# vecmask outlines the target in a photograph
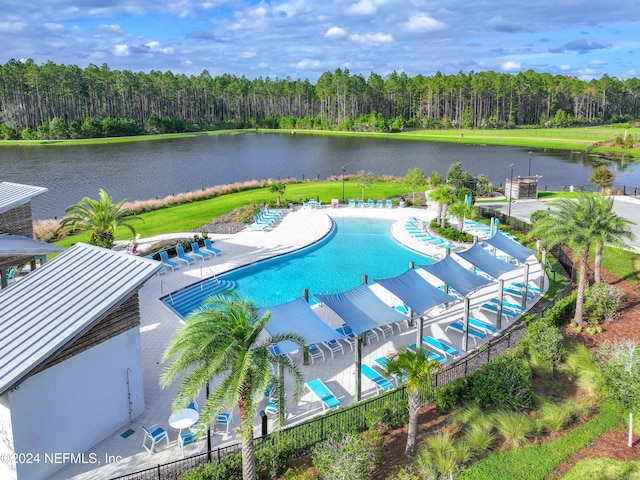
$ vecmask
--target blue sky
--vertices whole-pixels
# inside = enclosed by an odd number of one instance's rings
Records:
[[[50,61],[81,66],[106,64],[112,69],[150,72],[154,70],[197,75],[206,69],[212,76],[228,73],[253,79],[259,77],[308,79],[314,83],[323,72],[343,68],[366,77],[372,72],[385,76],[394,71],[412,76],[491,70],[510,73],[529,70],[574,76],[586,80],[607,75],[624,79],[638,76],[640,67],[640,15],[637,1],[621,0],[614,2],[587,0],[448,0],[432,1],[410,0],[325,0],[253,1],[231,0],[85,0],[81,2],[68,0],[1,0],[0,33],[0,61],[33,59],[38,65]]]

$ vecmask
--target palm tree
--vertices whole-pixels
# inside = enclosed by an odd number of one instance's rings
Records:
[[[627,219],[618,216],[613,210],[614,197],[605,197],[600,194],[594,194],[594,209],[592,214],[596,224],[594,231],[594,241],[596,246],[594,268],[594,280],[596,283],[601,282],[603,249],[607,245],[611,245],[617,247],[624,247],[624,238],[633,241],[636,237],[631,231],[629,225],[634,223]]]
[[[269,192],[277,195],[277,199],[276,203],[279,207],[280,205],[281,195],[283,195],[286,189],[286,184],[282,182],[278,181],[276,181],[269,184]]]
[[[438,204],[438,211],[437,215],[440,219],[440,224],[443,229],[446,225],[446,219],[448,207],[457,200],[457,194],[455,188],[448,184],[441,184],[436,187],[430,192],[429,197]]]
[[[242,444],[243,480],[255,480],[256,474],[253,428],[259,402],[270,385],[274,385],[278,393],[278,398],[284,398],[282,381],[273,374],[271,362],[281,365],[292,374],[295,387],[294,398],[298,399],[303,392],[304,379],[297,365],[286,357],[272,356],[268,347],[272,343],[289,340],[303,346],[306,342],[297,334],[278,334],[264,342],[264,331],[270,317],[269,312],[259,319],[257,309],[253,303],[232,292],[227,292],[208,298],[204,305],[191,312],[186,318],[184,326],[175,334],[161,361],[171,361],[162,374],[160,380],[163,389],[178,378],[182,378],[173,405],[174,409],[183,408],[206,387],[212,378],[219,377],[220,381],[208,397],[201,415],[201,431],[208,429],[212,421],[221,411],[234,409],[237,404],[240,415],[240,427],[239,432]]]
[[[420,393],[420,387],[423,385],[431,385],[432,376],[435,370],[439,367],[440,364],[428,358],[428,351],[424,348],[418,348],[415,352],[404,345],[395,353],[388,358],[385,374],[389,377],[394,376],[405,379],[405,386],[407,390],[408,397],[409,419],[408,435],[405,453],[410,456],[415,455],[418,426],[418,415],[421,404]]]
[[[134,237],[137,233],[130,222],[137,221],[143,221],[143,219],[135,215],[132,210],[122,207],[127,200],[114,204],[111,198],[103,188],[99,190],[99,201],[85,196],[78,204],[71,206],[66,209],[67,216],[62,220],[58,229],[58,233],[67,233],[78,230],[91,232],[89,243],[95,245],[110,249],[114,246],[114,234],[117,228],[121,226],[128,228]]]
[[[561,244],[569,246],[574,252],[574,257],[577,261],[579,271],[578,278],[576,308],[574,322],[581,325],[585,324],[583,317],[584,294],[587,286],[587,275],[589,252],[591,247],[596,241],[596,224],[593,213],[596,202],[593,196],[578,192],[577,202],[570,198],[561,198],[551,201],[549,205],[555,207],[545,216],[539,219],[530,233],[530,236],[538,238],[545,244],[550,247]]]
[[[463,200],[459,199],[449,207],[448,212],[452,215],[458,217],[458,228],[461,232],[463,231],[464,223],[465,218],[472,217],[475,213],[475,208],[469,205]]]

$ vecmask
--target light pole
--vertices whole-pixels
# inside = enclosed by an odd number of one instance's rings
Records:
[[[508,207],[508,214],[509,220],[511,215],[511,210],[512,190],[513,168],[514,164],[510,164],[510,181],[509,186]]]
[[[345,190],[344,177],[346,169],[347,168],[343,165],[341,168],[342,174],[342,201],[343,205],[345,201]]]
[[[529,151],[529,161],[528,172],[528,176],[531,176],[531,165],[532,155],[532,151]]]

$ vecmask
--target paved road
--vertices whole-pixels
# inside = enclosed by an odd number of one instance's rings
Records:
[[[615,196],[613,208],[617,215],[626,218],[635,223],[630,226],[632,231],[637,237],[635,241],[628,243],[631,247],[640,253],[640,200],[630,197]],[[531,213],[537,210],[543,210],[549,208],[547,204],[549,200],[542,200],[515,200],[511,206],[511,215],[525,221],[529,220]],[[507,213],[508,202],[503,203],[479,203],[480,206],[491,208]]]

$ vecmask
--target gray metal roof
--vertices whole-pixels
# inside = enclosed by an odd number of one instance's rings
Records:
[[[48,188],[20,184],[8,182],[0,182],[0,214],[30,201],[32,198],[48,191]]]
[[[54,244],[39,241],[25,236],[15,235],[0,235],[0,257],[7,257],[19,255],[36,256],[45,255],[64,251],[65,249]]]
[[[83,333],[142,286],[161,266],[160,262],[132,255],[78,243],[10,287],[0,291],[0,377],[0,396],[25,379],[40,366]]]

